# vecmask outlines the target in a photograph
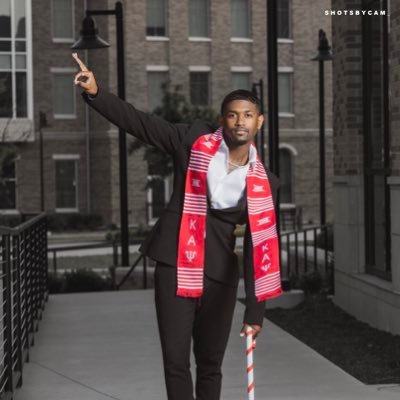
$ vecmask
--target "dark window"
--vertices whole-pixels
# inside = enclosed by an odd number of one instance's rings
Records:
[[[157,107],[162,105],[163,96],[163,92],[162,85],[168,81],[168,71],[151,71],[147,73],[148,81],[148,107],[149,111],[153,111]]]
[[[205,106],[209,104],[209,76],[208,72],[190,72],[190,98],[192,105]]]
[[[366,266],[367,272],[380,276],[387,279],[391,279],[390,230],[390,194],[387,179],[390,174],[390,164],[389,149],[390,137],[389,126],[388,43],[388,16],[365,16],[363,20],[363,119],[364,149],[364,166],[365,236]],[[387,2],[382,0],[371,0],[363,2],[363,9],[378,10],[387,10]]]
[[[243,89],[247,90],[251,90],[251,73],[249,72],[232,72],[232,90]]]
[[[277,32],[278,38],[291,38],[291,9],[290,11],[291,4],[291,0],[279,0],[277,3],[278,8],[277,10],[278,14],[277,23]]]
[[[147,0],[146,5],[146,36],[166,36],[166,6],[167,0]]]
[[[251,30],[250,27],[251,26],[250,19],[250,6],[248,0],[231,0],[231,33],[232,37],[239,38],[249,38]]]
[[[293,203],[292,186],[292,157],[290,152],[286,149],[279,149],[279,159],[280,177],[279,175],[280,183],[279,187],[280,191],[280,203]]]
[[[293,113],[293,73],[278,73],[278,80],[279,102],[279,113]]]
[[[76,184],[77,176],[77,160],[56,160],[56,208],[60,209],[64,208],[73,209],[77,209],[77,194],[76,190],[77,188]]]
[[[4,159],[2,156],[2,162],[0,172],[0,209],[6,210],[9,209],[16,209],[16,182],[15,159],[15,153],[12,151],[7,151],[6,149],[0,153],[5,154]]]
[[[189,0],[189,36],[194,37],[209,37],[209,25],[208,0]]]

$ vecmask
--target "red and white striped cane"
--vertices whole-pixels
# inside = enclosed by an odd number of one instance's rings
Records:
[[[254,400],[254,374],[253,351],[253,347],[255,343],[253,336],[253,329],[249,326],[247,326],[246,331],[246,347],[247,365],[248,391],[248,400]]]

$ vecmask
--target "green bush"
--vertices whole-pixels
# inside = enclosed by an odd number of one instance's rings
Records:
[[[152,226],[144,225],[139,225],[138,227],[132,228],[129,231],[129,240],[135,240],[144,239],[150,232],[152,228]],[[121,239],[121,234],[120,230],[113,230],[108,232],[107,232],[105,236],[105,239],[112,242],[119,242]]]
[[[332,225],[327,228],[326,237],[325,239],[325,232],[325,231],[320,232],[317,236],[317,247],[323,249],[325,248],[325,240],[327,241],[327,250],[329,251],[333,251],[334,247],[333,227]]]
[[[18,226],[22,221],[21,216],[19,215],[0,215],[0,226],[9,227],[13,228],[14,227]]]
[[[99,215],[91,213],[80,213],[60,214],[54,213],[48,215],[47,219],[48,223],[48,229],[55,232],[64,231],[74,231],[93,230],[102,226],[102,217]]]
[[[48,276],[48,289],[50,294],[59,293],[63,292],[64,290],[65,283],[65,279],[63,275],[53,274],[55,273],[49,273]]]
[[[98,273],[89,269],[77,269],[70,272],[65,272],[65,292],[87,292],[107,290],[110,289],[110,283],[102,278]]]
[[[319,271],[312,271],[306,273],[301,276],[300,281],[300,285],[302,289],[306,295],[312,294],[316,294],[321,292],[323,287],[323,278],[320,273]]]
[[[112,290],[112,281],[111,277],[104,278],[96,272],[90,269],[75,269],[70,272],[66,272],[63,274],[48,273],[48,289],[50,294],[59,293],[91,292],[95,291]]]

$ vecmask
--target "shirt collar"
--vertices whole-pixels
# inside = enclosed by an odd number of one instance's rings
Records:
[[[249,149],[249,162],[253,167],[256,162],[257,156],[257,151],[255,146],[253,145],[251,145]],[[229,150],[229,149],[227,145],[223,136],[222,135],[222,140],[220,146],[222,146],[222,147],[227,154]]]

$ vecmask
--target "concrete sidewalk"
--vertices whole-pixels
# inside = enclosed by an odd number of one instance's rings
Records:
[[[23,386],[16,391],[14,400],[166,400],[166,395],[153,297],[153,290],[141,291],[131,291],[52,295],[47,303],[43,319],[35,336],[35,343],[30,352],[30,362],[24,365]],[[367,387],[273,324],[266,320],[262,334],[258,340],[255,355],[255,399],[298,400],[396,400],[400,398],[399,386]],[[244,307],[239,301],[236,307],[232,331],[223,367],[224,378],[221,399],[226,400],[247,400],[244,349],[244,339],[239,336]]]

